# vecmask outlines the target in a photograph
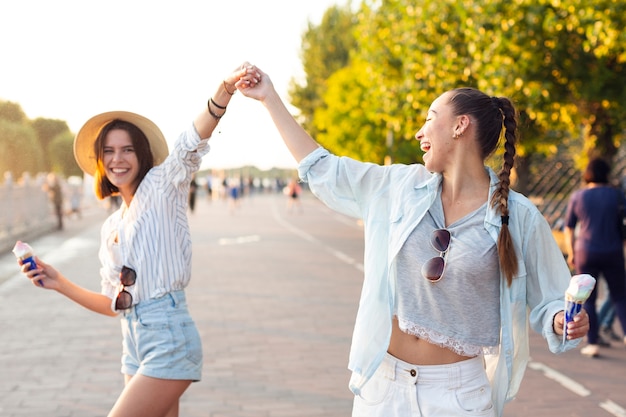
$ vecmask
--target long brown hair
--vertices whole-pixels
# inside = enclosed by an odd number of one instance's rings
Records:
[[[96,196],[100,199],[103,199],[119,192],[118,187],[111,183],[106,174],[105,168],[103,163],[104,149],[106,142],[106,138],[109,132],[117,129],[126,131],[129,135],[139,163],[139,171],[136,183],[139,184],[143,179],[147,173],[154,165],[154,158],[147,138],[143,131],[133,124],[123,120],[115,119],[103,127],[94,143],[94,152],[96,156],[97,165],[94,175],[94,187]]]
[[[515,108],[511,101],[505,97],[491,97],[478,90],[471,88],[459,88],[452,91],[450,101],[453,111],[455,115],[471,115],[476,124],[476,136],[482,151],[482,156],[484,160],[494,152],[502,140],[504,148],[503,164],[498,174],[499,181],[491,201],[491,206],[495,208],[501,216],[502,224],[497,243],[500,267],[507,280],[509,287],[518,271],[518,264],[513,243],[508,225],[509,219],[508,199],[510,187],[510,174],[513,167],[516,153],[517,131],[517,116]]]

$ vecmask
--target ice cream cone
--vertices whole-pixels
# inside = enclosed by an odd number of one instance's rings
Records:
[[[590,274],[579,274],[572,277],[565,294],[565,316],[563,328],[563,341],[565,341],[567,336],[567,323],[573,321],[575,316],[582,310],[582,306],[589,296],[595,286],[596,280]]]
[[[37,265],[34,259],[34,252],[31,246],[26,243],[21,241],[17,241],[12,251],[16,257],[18,259],[23,263],[21,264],[29,263],[29,270],[37,269]],[[43,282],[39,279],[39,284],[43,287]]]

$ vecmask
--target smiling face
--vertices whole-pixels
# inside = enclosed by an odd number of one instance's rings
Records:
[[[133,195],[137,187],[139,181],[138,177],[140,167],[136,151],[131,138],[128,132],[122,129],[113,129],[108,132],[106,136],[103,151],[103,163],[105,174],[109,181],[118,188],[120,193],[125,199]]]
[[[454,142],[453,138],[458,120],[458,116],[453,115],[451,106],[448,98],[449,92],[447,92],[437,98],[430,106],[425,123],[417,133],[416,138],[420,143],[420,147],[425,153],[423,157],[425,167],[432,172],[443,172],[449,160]]]

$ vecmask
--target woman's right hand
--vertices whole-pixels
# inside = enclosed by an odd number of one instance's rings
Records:
[[[18,259],[18,263],[21,267],[21,271],[35,286],[47,289],[58,289],[60,276],[57,270],[37,257],[34,258],[38,268],[30,270],[30,263],[23,263]]]

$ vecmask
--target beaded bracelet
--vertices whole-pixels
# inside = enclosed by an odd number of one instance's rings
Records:
[[[232,96],[233,95],[234,95],[237,90],[235,88],[235,91],[231,92],[228,90],[227,85],[224,79],[223,81],[223,85],[225,90],[228,94]]]

